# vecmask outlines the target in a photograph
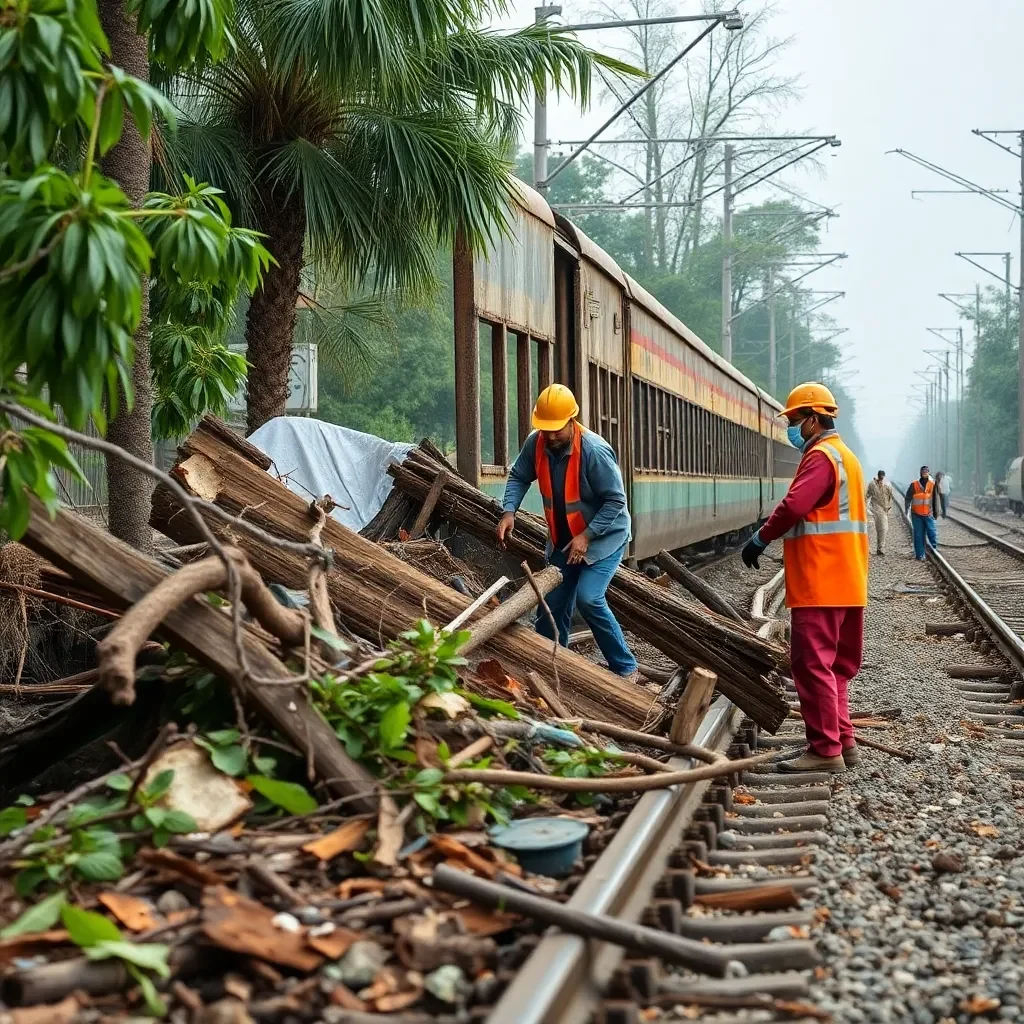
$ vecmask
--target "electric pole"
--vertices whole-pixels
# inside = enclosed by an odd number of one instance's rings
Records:
[[[769,322],[769,393],[772,397],[776,397],[777,385],[777,375],[776,371],[777,355],[776,324],[776,310],[774,280],[774,267],[769,265],[768,278],[769,295],[768,300]]]
[[[976,460],[975,477],[975,494],[983,494],[982,471],[981,384],[980,380],[981,358],[980,293],[980,285],[976,283],[975,296],[975,347],[974,360],[975,380],[974,384],[975,412],[975,456]]]
[[[547,192],[549,187],[547,180],[548,172],[548,157],[546,84],[537,84],[535,95],[534,128],[533,178],[534,188],[543,194]],[[539,24],[561,13],[561,6],[543,5],[535,8],[535,23]]]
[[[727,362],[732,362],[733,353],[732,334],[732,257],[731,249],[732,243],[732,170],[734,147],[727,143],[724,148],[723,228],[722,230],[723,244],[722,291],[722,355]]]

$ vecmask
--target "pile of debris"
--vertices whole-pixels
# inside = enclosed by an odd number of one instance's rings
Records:
[[[518,624],[560,582],[559,570],[522,567],[524,583],[497,606],[469,567],[441,564],[436,577],[418,570],[408,551],[434,514],[437,500],[394,535],[408,561],[330,518],[330,497],[309,502],[269,474],[267,457],[215,420],[205,420],[181,448],[179,464],[155,495],[153,524],[177,545],[154,560],[124,546],[83,518],[63,510],[52,519],[36,504],[24,544],[44,561],[53,591],[65,587],[112,621],[96,650],[97,666],[66,685],[89,687],[43,720],[0,738],[0,766],[11,766],[7,787],[62,750],[86,724],[119,718],[127,729],[103,750],[108,762],[61,793],[29,790],[0,811],[0,998],[12,1024],[128,1019],[143,1012],[206,1024],[334,1017],[356,1024],[412,1007],[441,1017],[489,1004],[578,879],[579,864],[608,842],[616,796],[737,773],[764,757],[733,761],[691,744],[715,685],[714,672],[678,673],[659,698]],[[713,627],[732,638],[706,663],[736,671],[743,650],[759,672],[774,656],[744,626],[701,613],[660,589],[651,610],[676,636],[707,637]],[[744,694],[756,720],[776,728],[770,685],[737,685],[717,682]],[[546,861],[509,853],[521,825],[550,830]],[[648,600],[649,584],[632,572],[615,582]],[[468,578],[470,595],[442,581],[452,567]],[[520,916],[479,908],[504,904],[523,908]],[[624,928],[621,942],[640,941],[637,928]]]

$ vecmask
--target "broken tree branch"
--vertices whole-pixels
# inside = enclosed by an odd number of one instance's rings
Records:
[[[228,572],[224,562],[217,556],[184,566],[165,578],[128,610],[96,648],[99,662],[99,682],[110,694],[113,704],[131,705],[135,698],[135,660],[140,649],[170,612],[198,594],[224,588],[228,583]],[[224,547],[224,555],[234,566],[241,584],[241,599],[252,615],[287,648],[304,645],[308,620],[302,613],[280,605],[242,553],[236,548]]]
[[[656,562],[668,575],[709,608],[718,613],[739,623],[745,622],[749,617],[744,615],[725,597],[686,567],[666,550],[661,550],[656,557]]]
[[[443,783],[467,783],[478,782],[491,786],[509,786],[518,785],[561,792],[640,792],[731,775],[778,757],[780,752],[774,750],[768,753],[737,760],[724,759],[692,769],[641,776],[579,778],[500,770],[453,770],[445,773]],[[799,753],[800,748],[793,748],[792,755]]]
[[[538,601],[536,587],[540,587],[543,593],[548,593],[560,583],[562,578],[561,572],[557,567],[551,566],[543,571],[532,581],[530,586],[523,586],[513,595],[475,623],[472,627],[470,639],[460,649],[460,654],[467,655],[490,640],[495,635],[511,625],[537,605]]]

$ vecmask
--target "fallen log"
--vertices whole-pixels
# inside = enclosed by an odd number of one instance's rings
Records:
[[[749,621],[750,617],[749,612],[745,615],[731,602],[689,569],[667,551],[661,550],[656,557],[657,563],[666,573],[712,610],[737,622]]]
[[[787,668],[787,654],[783,646],[760,637],[740,624],[690,603],[669,589],[653,584],[645,575],[622,565],[613,578],[606,594],[610,605],[623,627],[655,646],[683,669],[703,667],[718,675],[718,688],[762,727],[774,733],[785,719],[787,708],[783,690],[775,674]],[[435,514],[456,524],[489,543],[495,544],[495,530],[503,511],[499,503],[458,476],[451,475],[438,499]],[[425,499],[438,473],[450,471],[450,466],[437,461],[420,445],[401,464],[388,467],[397,487],[416,503]],[[506,544],[510,552],[536,566],[543,565],[547,528],[537,516],[520,512]]]
[[[296,687],[258,684],[246,675],[236,656],[232,619],[200,598],[194,598],[167,613],[159,631],[234,687],[243,701],[255,708],[300,750],[312,749],[312,760],[317,776],[328,781],[330,790],[340,796],[351,796],[353,812],[376,809],[376,784],[368,772],[349,757],[335,734]],[[39,500],[32,499],[31,518],[22,543],[123,608],[137,603],[169,575],[165,568],[104,532],[83,517],[61,508],[52,520]],[[287,679],[292,673],[246,628],[240,637],[248,664],[256,679]]]
[[[463,646],[460,653],[467,655],[487,642],[494,636],[514,623],[522,616],[538,605],[539,601],[537,593],[530,584],[525,584],[520,590],[476,622],[470,627],[471,635],[468,641]],[[552,566],[537,577],[537,584],[545,595],[558,586],[562,579],[561,570]]]
[[[472,602],[465,596],[415,569],[329,517],[322,533],[323,546],[332,550],[332,567],[327,575],[328,591],[340,617],[356,633],[382,644],[406,631],[416,619],[425,617],[436,623],[450,622]],[[305,541],[309,530],[307,503],[224,441],[208,416],[181,446],[175,473],[178,478],[200,477],[220,508],[282,537]],[[557,658],[563,698],[575,712],[591,718],[614,718],[626,725],[642,725],[654,698],[646,691],[568,650],[561,650]],[[489,640],[479,651],[501,660],[514,676],[525,679],[531,669],[545,675],[551,667],[551,643],[525,627],[513,625]],[[265,544],[245,533],[231,538],[265,579],[296,587],[306,586],[307,570],[304,558]],[[196,528],[181,512],[168,488],[157,487],[151,524],[181,544],[196,541]],[[230,528],[209,514],[206,520],[215,533],[227,538]],[[438,503],[441,508],[450,490],[446,486]],[[464,483],[454,476],[449,484]]]

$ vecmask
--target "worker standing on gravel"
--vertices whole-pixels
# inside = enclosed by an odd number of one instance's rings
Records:
[[[893,502],[892,487],[885,479],[885,470],[879,470],[876,477],[871,480],[868,485],[866,495],[867,502],[873,517],[876,533],[876,554],[885,557],[886,541],[889,523],[888,518]]]
[[[790,391],[783,414],[789,419],[788,440],[804,453],[786,496],[745,547],[741,555],[747,567],[758,568],[758,558],[771,541],[784,537],[786,603],[791,611],[791,667],[809,747],[799,758],[779,763],[779,770],[790,772],[818,771],[841,772],[857,763],[859,756],[849,710],[848,686],[861,667],[869,556],[868,531],[864,478],[859,461],[834,430],[838,406],[829,388],[811,381]]]
[[[560,645],[568,646],[569,629],[577,605],[611,670],[633,682],[639,679],[637,661],[627,645],[621,628],[607,604],[606,590],[622,559],[632,531],[623,482],[614,450],[599,434],[585,429],[576,418],[580,411],[572,391],[563,384],[551,384],[537,398],[532,417],[533,432],[527,438],[509,474],[503,501],[504,514],[497,527],[497,539],[502,548],[514,528],[515,514],[534,480],[538,481],[549,531],[546,560],[562,569],[563,581],[546,598],[557,628]],[[553,639],[549,617],[541,607],[536,618],[537,632]]]
[[[934,549],[938,547],[936,520],[938,516],[938,492],[934,481],[930,476],[929,467],[925,465],[920,468],[919,479],[912,482],[905,495],[905,511],[912,512],[913,541],[915,558],[920,561],[926,561],[925,538]]]

